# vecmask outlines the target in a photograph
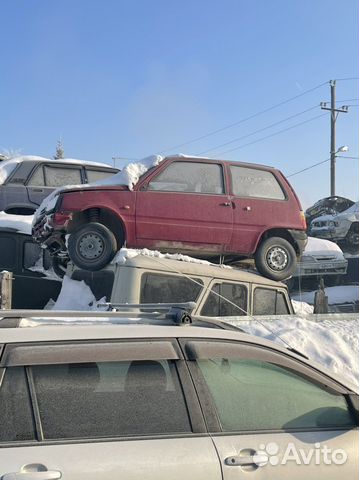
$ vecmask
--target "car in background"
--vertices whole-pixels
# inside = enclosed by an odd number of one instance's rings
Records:
[[[342,250],[336,243],[323,239],[308,237],[308,242],[295,272],[291,279],[288,280],[287,284],[292,289],[298,281],[303,284],[316,282],[317,284],[322,277],[326,286],[340,284],[340,279],[346,275],[348,264],[348,260],[345,258]]]
[[[12,308],[19,309],[42,309],[47,305],[50,299],[56,300],[61,289],[61,280],[55,273],[52,268],[52,263],[49,251],[42,248],[34,242],[31,236],[31,216],[8,215],[0,212],[0,271],[6,270],[13,272],[12,297]]]
[[[72,280],[83,281],[88,285],[97,301],[105,299],[112,304],[182,303],[191,301],[196,303],[193,314],[215,317],[255,315],[284,315],[294,313],[286,285],[266,278],[260,275],[236,268],[223,268],[218,265],[210,265],[202,263],[197,259],[188,259],[194,261],[181,261],[169,258],[160,258],[144,254],[137,254],[129,249],[129,256],[124,263],[111,263],[101,270],[92,272],[80,269],[69,262],[67,269],[67,274]],[[64,295],[70,297],[71,292],[65,292]]]
[[[132,313],[108,312],[80,315],[76,312],[30,313],[12,311],[12,319],[0,317],[0,342],[2,347],[0,397],[0,476],[3,480],[24,479],[104,480],[115,479],[138,480],[206,480],[257,479],[354,480],[359,470],[359,390],[343,377],[330,372],[292,349],[244,332],[228,324],[186,314],[186,326],[179,326],[178,317],[184,317],[178,306],[167,313],[167,317]]]
[[[359,202],[355,202],[351,207],[344,211],[335,215],[327,215],[315,218],[310,225],[310,235],[316,237],[332,240],[338,242],[345,242],[346,245],[350,247],[359,248]]]
[[[196,257],[238,258],[254,257],[257,270],[263,275],[275,280],[281,280],[290,277],[296,268],[297,257],[301,255],[307,239],[305,217],[296,194],[282,173],[274,168],[260,165],[192,157],[176,156],[163,159],[147,170],[141,169],[141,174],[135,184],[125,182],[137,165],[131,164],[102,185],[59,190],[40,208],[35,217],[33,235],[35,239],[51,249],[55,253],[68,253],[70,258],[78,267],[92,271],[101,270],[123,245],[132,248],[148,248],[168,252],[194,253]]]
[[[351,200],[343,197],[337,196],[333,196],[321,199],[312,206],[308,208],[305,212],[306,220],[309,228],[312,221],[316,218],[320,216],[327,215],[335,215],[344,211],[351,207],[355,203]]]
[[[0,161],[0,210],[10,214],[28,215],[32,215],[44,199],[56,188],[68,185],[74,185],[91,183],[108,177],[118,172],[118,169],[109,166],[105,164],[72,159],[60,159],[56,160],[35,156],[22,156]]]

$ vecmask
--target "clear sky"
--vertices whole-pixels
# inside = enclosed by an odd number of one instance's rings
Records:
[[[1,31],[0,54],[2,69],[0,83],[0,149],[20,150],[24,154],[53,156],[57,138],[62,137],[66,156],[112,163],[112,156],[139,158],[157,152],[197,154],[204,152],[209,156],[275,165],[288,175],[329,157],[330,141],[329,114],[310,120],[323,113],[319,106],[320,101],[330,100],[328,84],[268,112],[187,145],[176,146],[239,121],[332,79],[359,77],[358,60],[358,0],[182,0],[178,2],[166,0],[2,0],[0,4]],[[337,123],[337,147],[345,144],[350,147],[349,156],[359,157],[359,97],[358,80],[343,80],[336,83],[338,104],[353,105],[347,114],[340,114]],[[290,178],[305,207],[319,198],[329,195],[329,163]],[[337,172],[337,193],[359,201],[359,160],[339,158]],[[262,138],[307,120],[311,121],[266,139]],[[218,149],[213,148],[240,137],[245,137]],[[238,146],[242,147],[231,152],[221,153]],[[315,106],[312,110],[296,115]]]

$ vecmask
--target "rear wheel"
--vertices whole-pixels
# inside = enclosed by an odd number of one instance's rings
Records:
[[[80,227],[80,228],[70,235],[68,242],[68,253],[70,258],[76,266],[85,270],[96,271],[106,266],[114,256],[117,250],[117,242],[113,233],[105,226],[96,222],[91,222]]]
[[[295,273],[297,264],[296,253],[293,247],[286,239],[279,237],[270,237],[262,242],[258,248],[255,257],[255,264],[258,271],[263,275],[274,280],[285,280]]]

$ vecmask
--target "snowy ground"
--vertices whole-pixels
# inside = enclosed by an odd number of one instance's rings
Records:
[[[356,320],[325,320],[319,323],[303,318],[293,316],[275,320],[243,321],[239,318],[238,325],[248,333],[258,336],[283,344],[282,339],[289,345],[335,373],[344,379],[346,379],[359,386],[359,313]]]

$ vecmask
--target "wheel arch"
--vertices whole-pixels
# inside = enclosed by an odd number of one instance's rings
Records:
[[[73,214],[72,220],[68,227],[68,233],[71,234],[79,227],[89,222],[98,222],[108,227],[115,236],[118,246],[122,246],[127,237],[127,232],[125,223],[118,213],[111,209],[99,206],[95,206]]]
[[[263,242],[265,240],[271,237],[280,237],[288,241],[293,247],[297,255],[301,254],[300,253],[300,250],[298,244],[288,230],[281,228],[273,228],[267,230],[263,232],[256,246],[256,251]]]

